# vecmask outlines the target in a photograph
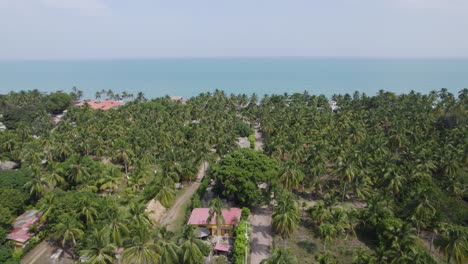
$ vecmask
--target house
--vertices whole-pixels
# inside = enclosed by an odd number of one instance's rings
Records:
[[[24,247],[31,237],[34,235],[29,232],[30,227],[36,223],[40,223],[39,222],[41,215],[37,210],[28,210],[21,215],[15,220],[13,224],[13,228],[8,235],[7,238],[15,242],[15,248],[20,248]]]
[[[80,107],[85,105],[86,104],[90,107],[96,110],[107,110],[117,108],[123,105],[125,103],[118,101],[108,100],[100,101],[88,100],[90,101],[86,101],[80,102],[74,105]]]
[[[181,96],[169,96],[170,100],[177,102],[177,101],[180,102],[182,103],[180,104],[186,104],[186,100]]]
[[[216,212],[209,223],[207,220],[209,216],[209,208],[194,208],[191,214],[187,224],[203,228],[206,228],[211,231],[211,236],[225,236],[232,237],[234,227],[240,222],[241,216],[241,209],[237,208],[225,208],[222,212],[224,220],[224,223],[219,226],[216,225]]]

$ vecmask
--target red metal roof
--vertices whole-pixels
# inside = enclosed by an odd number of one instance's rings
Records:
[[[37,210],[29,210],[24,213],[17,218],[13,224],[13,228],[8,235],[7,238],[21,243],[24,243],[28,241],[32,235],[28,231],[29,227],[40,220],[40,215]]]
[[[216,244],[214,248],[216,250],[221,251],[228,252],[230,251],[230,247],[229,244],[217,243]]]
[[[98,110],[108,110],[114,108],[115,108],[124,104],[123,102],[115,101],[111,100],[97,101],[89,100],[91,101],[86,101],[75,104],[77,106],[82,106],[86,104],[87,104],[92,108]]]
[[[188,224],[193,225],[204,225],[208,224],[207,221],[208,216],[209,218],[209,208],[194,208],[188,221]],[[233,208],[227,209],[223,209],[223,217],[225,221],[225,224],[230,225],[234,225],[238,223],[239,223],[241,215],[241,209],[237,208]],[[211,220],[210,224],[216,224],[216,213],[215,213]]]

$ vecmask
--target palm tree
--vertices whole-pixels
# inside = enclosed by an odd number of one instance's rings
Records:
[[[128,167],[134,155],[132,150],[131,149],[127,149],[123,147],[119,147],[119,148],[115,150],[113,157],[117,162],[123,163],[125,171],[125,175],[128,176]]]
[[[170,206],[170,204],[174,201],[175,195],[173,184],[169,185],[169,187],[166,183],[166,185],[162,186],[158,193],[155,197],[155,199],[159,200],[163,206],[167,207],[166,208]]]
[[[376,262],[376,260],[374,256],[363,250],[364,249],[360,247],[356,249],[353,256],[352,264],[375,264]]]
[[[122,259],[124,264],[158,264],[163,262],[160,262],[161,253],[161,249],[153,235],[145,230],[140,230],[137,235],[133,237],[129,245],[127,246],[122,255]]]
[[[94,229],[91,234],[88,240],[88,244],[84,250],[80,251],[80,255],[81,255],[87,258],[87,263],[94,264],[111,264],[115,262],[115,255],[117,249],[115,245],[110,243],[108,237],[103,230],[98,230]]]
[[[63,176],[64,174],[64,172],[62,168],[59,163],[52,163],[51,161],[50,165],[50,169],[46,176],[45,180],[48,182],[51,187],[56,187],[65,183],[65,180]]]
[[[104,228],[104,230],[110,238],[111,242],[117,245],[118,246],[122,246],[123,242],[124,235],[127,235],[129,232],[129,230],[126,222],[116,210],[111,210],[108,212],[109,216],[109,222]]]
[[[426,223],[430,222],[432,218],[436,215],[436,208],[432,205],[427,196],[427,195],[423,194],[415,210],[413,215],[411,216],[411,220],[415,222],[417,227],[417,233],[418,237],[420,234],[421,225],[425,225]]]
[[[324,223],[319,226],[319,232],[321,237],[325,240],[324,243],[324,250],[325,250],[327,242],[331,241],[336,236],[337,232],[337,231],[334,225],[333,224],[325,223]]]
[[[449,226],[442,236],[436,241],[436,245],[447,257],[447,263],[449,264],[453,258],[457,264],[467,263],[465,262],[468,258],[468,228],[460,226]]]
[[[328,253],[324,253],[316,256],[316,260],[317,260],[319,264],[335,264],[337,263],[336,258],[332,255]]]
[[[207,223],[211,223],[211,222],[214,216],[215,217],[215,221],[217,228],[217,235],[220,235],[220,225],[225,224],[225,220],[223,214],[223,210],[225,207],[222,201],[219,197],[216,198],[212,199],[209,204],[209,215],[206,221]]]
[[[94,223],[94,219],[97,215],[97,208],[96,210],[97,205],[89,200],[87,199],[83,199],[85,200],[79,201],[81,208],[79,209],[78,214],[80,217],[84,218],[84,221],[86,224],[88,226]]]
[[[346,157],[338,157],[336,167],[337,167],[336,172],[341,181],[342,185],[343,185],[342,196],[342,201],[344,201],[346,194],[346,189],[348,184],[351,184],[356,176],[357,172],[357,165],[358,165],[353,159]]]
[[[272,224],[275,231],[283,237],[283,241],[291,235],[295,230],[298,226],[300,219],[300,215],[298,206],[291,193],[285,193],[278,198],[278,203],[273,212],[272,219]]]
[[[320,225],[322,223],[326,221],[331,217],[331,213],[329,209],[329,208],[326,207],[324,202],[320,200],[311,208],[311,217],[316,223]]]
[[[279,179],[280,184],[287,190],[290,191],[299,188],[300,183],[304,180],[304,174],[301,169],[296,166],[292,164],[287,164],[289,165],[286,165]]]
[[[187,225],[183,233],[182,240],[183,241],[180,246],[181,252],[181,259],[182,263],[187,264],[197,264],[202,263],[203,259],[203,255],[200,249],[202,245],[200,244],[204,242],[196,237],[193,226]]]
[[[179,257],[180,249],[176,244],[171,241],[171,238],[173,234],[171,232],[167,231],[166,227],[161,227],[157,232],[157,234],[158,242],[161,248],[161,255],[160,262],[163,263],[171,264],[175,264],[179,263]]]
[[[276,248],[275,248],[271,257],[265,261],[262,261],[262,264],[296,264],[297,260],[295,256],[291,254],[290,250],[287,248],[282,248],[278,247]]]
[[[149,230],[152,225],[152,224],[151,220],[146,212],[146,208],[145,204],[141,203],[133,202],[129,204],[129,212],[128,223],[130,227],[133,227],[139,229]]]
[[[49,182],[44,178],[43,173],[40,168],[34,167],[33,168],[33,176],[31,180],[26,183],[24,187],[30,190],[30,195],[37,198],[41,197],[45,194],[49,187]]]
[[[62,221],[53,227],[54,232],[53,237],[58,241],[60,246],[64,249],[73,246],[77,245],[77,240],[83,237],[84,233],[82,224],[74,218],[70,217],[66,217],[65,219],[62,219]]]

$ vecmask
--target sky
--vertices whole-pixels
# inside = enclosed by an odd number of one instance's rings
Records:
[[[131,0],[0,0],[0,60],[44,59],[48,60],[77,59],[153,58],[166,57],[258,57],[281,56],[338,57],[383,57],[387,58],[416,57],[439,57],[468,58],[468,0]]]

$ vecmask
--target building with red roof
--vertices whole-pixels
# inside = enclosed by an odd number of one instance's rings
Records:
[[[107,110],[117,108],[123,105],[124,104],[123,102],[110,100],[98,101],[91,100],[89,101],[85,101],[75,104],[75,106],[81,107],[85,105],[86,104],[90,107],[97,110]]]
[[[235,226],[240,222],[241,216],[241,209],[237,208],[225,208],[222,212],[224,220],[224,223],[219,226],[216,225],[216,212],[209,223],[207,220],[209,217],[209,208],[194,208],[187,223],[187,224],[195,226],[207,228],[211,230],[211,236],[232,236],[232,232]]]
[[[28,210],[17,218],[16,219],[13,224],[13,228],[8,235],[7,238],[15,242],[15,247],[18,248],[24,247],[25,245],[34,234],[29,233],[29,229],[33,224],[38,223],[41,215],[38,212],[38,210]]]

